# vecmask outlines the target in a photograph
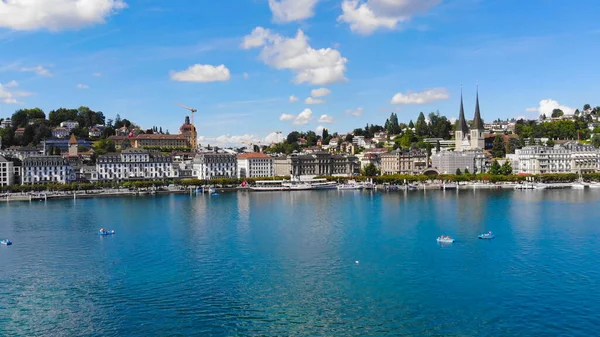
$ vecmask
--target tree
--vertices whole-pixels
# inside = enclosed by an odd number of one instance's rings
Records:
[[[546,146],[550,147],[554,147],[555,143],[552,139],[550,139],[546,142]]]
[[[460,169],[461,168],[457,168],[455,174],[455,175],[459,176],[463,174],[462,173]]]
[[[440,152],[441,148],[441,145],[439,140],[437,141],[436,142],[436,152]]]
[[[415,131],[418,137],[425,137],[429,135],[429,129],[424,115],[423,112],[420,112],[417,121],[415,125]]]
[[[504,158],[506,153],[506,150],[504,142],[504,137],[500,135],[497,135],[494,139],[493,146],[491,150],[491,153],[494,158]]]
[[[347,142],[351,143],[353,140],[354,136],[351,134],[347,134],[344,140]]]
[[[379,170],[377,168],[373,163],[370,163],[364,167],[362,171],[362,175],[364,176],[371,177],[377,176],[379,174]]]
[[[500,173],[503,175],[511,175],[513,171],[512,166],[509,160],[506,160],[503,164],[500,169]]]
[[[97,155],[101,155],[105,154],[109,152],[114,152],[116,151],[114,142],[111,140],[105,139],[101,139],[101,140],[94,142],[93,147],[94,148]]]
[[[431,143],[426,143],[425,147],[426,149],[426,151],[428,158],[431,157],[432,153],[432,147]]]
[[[467,175],[471,174],[469,173],[471,172],[467,169],[469,168],[465,168],[464,174]]]
[[[329,133],[327,128],[323,128],[322,133],[322,139],[324,140],[329,137]]]
[[[563,116],[564,114],[564,112],[560,109],[556,108],[558,109],[553,109],[551,117],[553,118],[557,118]]]
[[[497,160],[494,160],[490,168],[489,173],[493,175],[497,175],[501,174],[501,167]]]
[[[116,134],[115,129],[111,127],[106,127],[102,132],[102,136],[103,138],[107,138]]]
[[[596,134],[592,137],[591,141],[592,145],[599,149],[600,145],[600,134]]]
[[[286,139],[286,142],[289,144],[296,143],[300,137],[300,133],[296,131],[292,131],[294,132],[289,133]]]
[[[522,141],[521,138],[518,139],[510,137],[506,145],[506,153],[509,154],[514,154],[516,149],[518,149],[522,148],[521,141]]]
[[[586,112],[590,110],[591,110],[591,105],[589,104],[585,104],[583,108],[583,111]]]
[[[408,128],[412,129],[416,127],[415,126],[412,120],[411,119],[408,125]]]

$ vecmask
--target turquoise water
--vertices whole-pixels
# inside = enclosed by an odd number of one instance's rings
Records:
[[[598,336],[600,305],[598,293],[600,274],[600,191],[555,190],[551,191],[434,191],[377,193],[352,191],[235,193],[218,196],[166,196],[142,198],[119,198],[0,204],[0,237],[10,237],[15,244],[0,247],[0,336],[417,336]],[[457,241],[449,245],[438,245],[435,240],[440,234],[452,235]],[[497,236],[493,241],[477,240],[477,234],[493,229]],[[113,237],[100,237],[95,234],[100,227],[117,230]]]

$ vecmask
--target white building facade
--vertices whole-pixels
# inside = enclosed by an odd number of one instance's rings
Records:
[[[599,171],[600,166],[600,153],[597,149],[590,145],[579,144],[575,142],[571,142],[560,146],[549,147],[543,146],[528,146],[515,151],[515,155],[518,165],[515,169],[516,172],[526,174],[566,173],[587,173]]]
[[[208,180],[218,178],[234,178],[238,176],[237,167],[237,159],[235,155],[226,153],[205,152],[203,153],[198,153],[193,162],[193,167],[195,174],[199,178],[197,179]]]
[[[442,174],[455,174],[458,168],[463,173],[466,169],[471,173],[483,173],[487,171],[487,162],[485,154],[481,151],[442,151],[431,156],[432,167],[438,170]]]
[[[143,180],[148,179],[153,180],[179,178],[179,170],[173,165],[172,158],[163,154],[142,149],[135,149],[131,148],[123,150],[120,154],[115,153],[101,156],[97,159],[96,171],[91,174],[91,181],[128,180]]]
[[[9,186],[14,184],[14,166],[13,162],[8,160],[0,155],[0,186]]]
[[[60,156],[38,156],[25,158],[22,163],[22,184],[62,183],[63,184],[69,183],[75,180],[75,174],[67,159]]]
[[[252,152],[254,153],[245,153],[237,156],[237,178],[247,178],[270,177],[274,176],[274,171],[273,158],[267,154]]]
[[[69,132],[73,129],[79,127],[79,123],[75,121],[69,120],[68,120],[60,123],[60,127],[66,128]]]

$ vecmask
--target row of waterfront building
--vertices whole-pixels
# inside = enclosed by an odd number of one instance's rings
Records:
[[[331,176],[348,177],[359,175],[361,169],[370,164],[376,165],[382,175],[403,174],[422,174],[426,172],[441,174],[454,174],[458,169],[462,172],[483,173],[489,170],[492,158],[481,150],[461,151],[441,151],[429,156],[421,150],[403,151],[398,150],[361,153],[357,155],[342,155],[321,151],[288,155],[272,156],[263,153],[207,152],[195,153],[191,152],[166,154],[151,150],[131,148],[99,156],[94,164],[83,162],[77,151],[77,143],[73,141],[69,153],[61,156],[51,156],[38,152],[20,152],[21,159],[15,156],[15,152],[0,151],[0,187],[15,184],[64,183],[79,181],[92,181],[165,180],[192,178],[207,180],[218,178],[254,178],[280,176]],[[600,151],[592,146],[573,142],[568,142],[554,147],[538,146],[527,146],[507,156],[515,174],[579,173],[600,172]]]

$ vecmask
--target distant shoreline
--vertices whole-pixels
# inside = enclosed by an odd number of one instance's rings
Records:
[[[55,192],[51,191],[19,193],[0,194],[0,203],[35,201],[60,200],[123,197],[133,197],[157,195],[186,194],[210,194],[210,192],[199,193],[193,188],[175,190],[171,189],[150,191],[146,190],[128,190],[124,189],[118,190],[94,190],[74,192]],[[448,191],[465,190],[484,189],[488,190],[495,189],[514,189],[518,184],[456,184],[452,183],[450,184],[419,184],[415,185],[416,189],[420,191],[427,190],[444,190]],[[385,192],[400,192],[409,190],[406,186],[400,185],[377,185],[372,191]],[[241,191],[256,192],[248,188],[242,187],[214,187],[216,193],[228,193]],[[554,187],[550,187],[547,189],[558,188],[570,188],[570,184],[547,184]],[[282,191],[294,194],[298,191]],[[268,193],[272,191],[259,191],[262,193]],[[307,190],[312,191],[320,192],[317,190]]]

